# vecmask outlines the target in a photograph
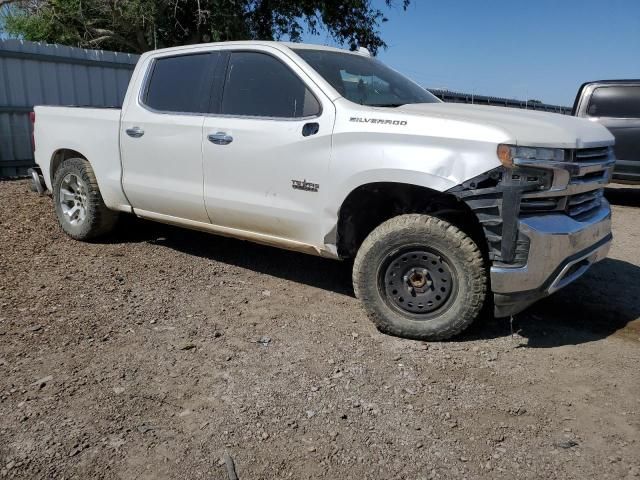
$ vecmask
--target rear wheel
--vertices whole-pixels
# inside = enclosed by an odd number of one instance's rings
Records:
[[[102,198],[93,169],[87,160],[80,158],[73,158],[65,161],[56,171],[53,182],[53,196],[56,214],[60,225],[67,235],[78,240],[89,240],[108,233],[113,229],[118,217],[117,212],[112,211],[107,208]]]
[[[370,318],[382,332],[403,337],[424,340],[442,340],[458,334],[472,323],[479,315],[485,300],[487,288],[487,275],[482,255],[478,247],[468,235],[446,221],[426,215],[410,214],[393,218],[378,226],[365,240],[359,250],[354,263],[353,282],[356,296],[361,299]]]

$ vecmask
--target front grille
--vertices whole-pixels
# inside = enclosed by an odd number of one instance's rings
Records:
[[[546,198],[522,198],[521,201],[520,210],[521,214],[535,214],[555,211],[560,210],[559,203],[564,197],[550,197]]]
[[[579,219],[585,218],[590,213],[601,206],[603,195],[603,190],[599,189],[583,193],[569,196],[565,196],[542,198],[522,198],[520,208],[521,215],[536,215],[544,213],[558,213],[562,212],[574,218]]]
[[[483,229],[487,243],[489,259],[497,266],[510,267],[520,267],[527,264],[531,240],[519,229],[519,219],[548,214],[564,214],[578,221],[586,221],[601,207],[603,201],[603,190],[610,177],[614,162],[611,147],[598,147],[565,151],[564,161],[525,159],[516,159],[516,165],[511,169],[500,167],[462,183],[448,191],[467,204],[477,217]]]
[[[575,173],[570,176],[566,191],[579,191],[568,195],[562,195],[562,190],[555,192],[551,191],[547,194],[534,194],[529,196],[524,194],[520,204],[520,214],[524,216],[531,215],[537,215],[545,213],[563,213],[578,220],[585,219],[602,205],[603,187],[608,180],[610,168],[609,160],[611,152],[609,147],[598,147],[594,148],[577,149],[570,152],[569,157],[572,163],[578,166],[577,171],[587,169],[587,173]]]
[[[609,147],[598,147],[596,148],[591,148],[579,149],[573,150],[573,160],[577,162],[585,162],[598,163],[607,162],[609,155]]]
[[[602,202],[603,192],[602,188],[597,190],[594,190],[580,194],[574,195],[568,197],[566,210],[569,216],[577,218],[586,216],[592,211],[600,207]]]
[[[579,219],[586,217],[592,211],[600,207],[603,196],[603,190],[599,189],[583,193],[569,196],[565,196],[541,198],[521,198],[520,214],[525,215],[557,212],[563,212],[572,217]]]

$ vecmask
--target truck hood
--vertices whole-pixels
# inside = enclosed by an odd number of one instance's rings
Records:
[[[415,116],[481,125],[487,127],[493,127],[505,134],[505,143],[527,146],[566,148],[586,148],[613,144],[614,138],[605,127],[588,120],[567,115],[536,111],[511,108],[476,105],[445,103],[433,103],[429,104],[410,104],[398,107],[394,111]]]

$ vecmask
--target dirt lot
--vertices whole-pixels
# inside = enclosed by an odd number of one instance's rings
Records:
[[[51,200],[28,193],[27,182],[0,182],[0,478],[158,478],[227,479],[221,460],[225,451],[235,459],[239,480],[286,478],[376,479],[469,478],[640,478],[640,189],[620,188],[607,192],[615,205],[612,255],[576,283],[513,319],[513,335],[508,320],[485,319],[455,341],[428,344],[383,336],[372,327],[352,293],[349,265],[136,220],[125,221],[116,235],[101,243],[81,244],[64,237],[55,221]]]

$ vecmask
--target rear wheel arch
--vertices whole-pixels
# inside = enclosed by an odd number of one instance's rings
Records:
[[[82,158],[90,163],[87,157],[81,153],[75,150],[71,149],[63,148],[55,151],[51,157],[49,174],[50,180],[52,184],[56,173],[64,161],[75,158]]]

